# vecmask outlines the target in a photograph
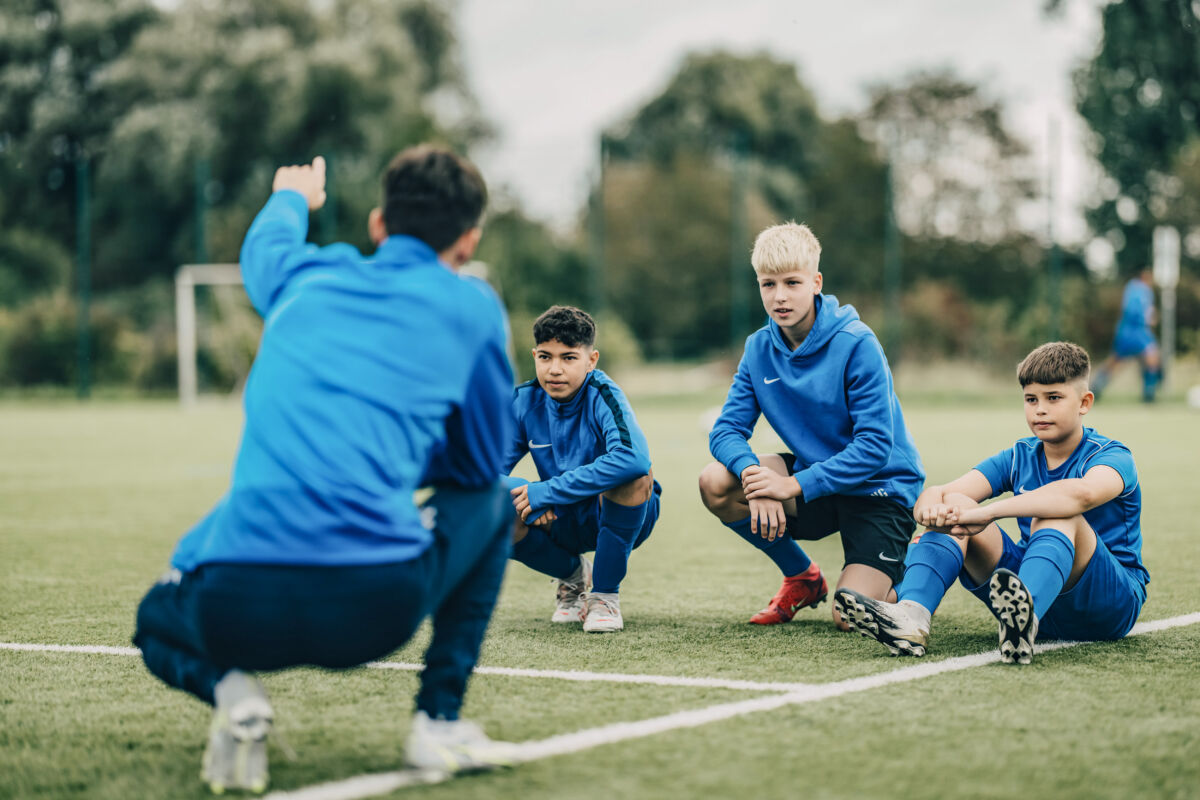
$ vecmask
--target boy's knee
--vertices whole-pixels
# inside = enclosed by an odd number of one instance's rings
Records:
[[[1032,534],[1044,529],[1050,529],[1060,532],[1074,543],[1078,534],[1085,522],[1081,514],[1068,518],[1033,518],[1030,525],[1030,533]]]
[[[631,506],[640,505],[649,500],[653,490],[653,479],[651,474],[646,474],[603,493],[605,499],[623,505]]]
[[[964,494],[956,493],[947,493],[944,498],[945,505],[967,508],[979,505],[977,501]]]
[[[732,500],[731,494],[735,488],[740,488],[740,484],[724,465],[718,462],[712,462],[701,471],[698,484],[702,500],[708,508],[725,505]]]

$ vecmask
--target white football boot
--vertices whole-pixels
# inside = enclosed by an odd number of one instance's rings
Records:
[[[615,593],[602,593],[590,592],[586,598],[586,610],[583,626],[584,632],[613,632],[622,630],[624,626],[620,606],[619,595]]]
[[[514,763],[515,747],[512,743],[491,740],[476,723],[464,719],[448,720],[430,718],[424,711],[417,711],[414,715],[410,732],[406,744],[405,760],[408,766],[418,769],[431,770],[448,773],[480,771],[510,766]]]
[[[239,670],[231,670],[218,683],[215,692],[215,705],[208,744],[203,756],[201,777],[214,794],[222,794],[228,789],[238,789],[261,794],[268,786],[267,736],[273,723],[273,712],[264,689],[255,677]]]
[[[873,599],[853,590],[841,588],[835,592],[834,606],[842,620],[865,637],[874,639],[886,646],[892,655],[907,655],[919,657],[925,655],[931,626],[931,613],[918,603],[908,600],[891,603]]]
[[[1002,663],[1031,664],[1033,649],[1038,630],[1038,619],[1034,611],[1032,596],[1017,574],[1001,567],[989,579],[989,603],[999,622],[999,647]]]
[[[570,623],[582,621],[584,617],[586,592],[590,589],[592,576],[592,564],[587,558],[581,555],[579,565],[573,574],[566,580],[557,582],[556,593],[556,607],[550,620],[554,623]]]

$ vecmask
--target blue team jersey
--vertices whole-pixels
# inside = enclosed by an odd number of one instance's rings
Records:
[[[346,244],[319,248],[304,244],[309,216],[305,199],[294,191],[275,192],[251,225],[240,256],[246,291],[265,322],[262,339],[244,394],[245,424],[229,490],[212,511],[180,541],[171,562],[184,572],[210,562],[313,565],[354,565],[397,562],[418,557],[433,539],[412,499],[414,490],[429,483],[482,486],[498,480],[512,424],[506,404],[512,388],[503,312],[495,294],[481,282],[456,275],[424,242],[407,236],[389,236],[370,259]]]
[[[516,426],[505,460],[505,472],[509,472],[526,453],[530,452],[541,481],[530,485],[528,495],[531,508],[535,512],[592,499],[605,492],[649,473],[651,465],[647,441],[623,392],[602,370],[593,370],[573,398],[561,403],[548,395],[535,380],[519,385],[513,393],[512,412]]]
[[[911,509],[925,481],[922,462],[907,428],[882,346],[851,305],[841,306],[833,295],[817,295],[815,324],[803,342],[793,350],[773,320],[746,339],[745,350],[718,420],[710,433],[710,452],[736,476],[758,461],[748,442],[761,413],[795,456],[795,476],[806,500],[831,495],[891,497]]]
[[[1084,518],[1111,553],[1144,585],[1149,582],[1149,574],[1141,560],[1142,537],[1140,527],[1141,494],[1133,457],[1128,447],[1085,427],[1083,439],[1068,459],[1053,471],[1047,467],[1043,443],[1033,436],[1020,439],[1011,447],[985,460],[976,467],[989,481],[993,497],[1008,492],[1019,495],[1058,480],[1082,478],[1088,470],[1099,465],[1110,467],[1120,475],[1124,484],[1124,491],[1115,498],[1084,513]],[[1017,518],[1022,544],[1028,544],[1031,518]]]
[[[1129,329],[1145,329],[1149,327],[1150,317],[1154,302],[1152,288],[1138,278],[1129,281],[1124,288],[1122,300],[1121,316],[1118,327]]]
[[[1140,279],[1134,278],[1127,283],[1123,293],[1121,315],[1114,337],[1113,347],[1115,354],[1121,357],[1140,356],[1155,343],[1151,322],[1154,305],[1153,289]]]

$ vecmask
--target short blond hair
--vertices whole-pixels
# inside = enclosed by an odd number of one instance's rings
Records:
[[[791,221],[767,228],[760,233],[756,239],[751,257],[751,264],[757,274],[781,274],[794,271],[818,272],[821,249],[819,242],[808,226]]]

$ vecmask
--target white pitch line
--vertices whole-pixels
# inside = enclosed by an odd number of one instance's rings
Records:
[[[18,643],[0,642],[0,650],[43,652],[55,652],[93,654],[118,655],[135,656],[140,655],[140,649],[129,647],[119,647],[96,645],[66,645],[27,643]]]
[[[635,674],[477,666],[473,674],[565,680],[580,682],[607,682],[614,683],[725,689],[746,691],[783,692],[802,690],[812,685],[807,683],[783,682],[763,682],[746,680],[642,674]],[[68,645],[0,642],[0,650],[139,656],[138,648],[91,645]],[[366,667],[376,669],[411,671],[419,671],[425,667],[421,664],[383,661],[366,663]]]
[[[814,684],[787,682],[763,682],[747,680],[695,677],[557,670],[543,670],[519,668],[476,666],[474,674],[553,679],[582,682],[601,682],[701,688],[712,688],[748,691],[785,692],[804,689]],[[422,670],[424,665],[395,662],[371,662],[366,666],[379,669]]]
[[[1001,656],[995,651],[922,663],[883,673],[824,684],[813,684],[791,692],[701,708],[633,722],[622,722],[518,744],[514,761],[519,763],[586,750],[599,746],[707,724],[748,714],[808,703],[998,662]],[[263,800],[359,800],[384,794],[412,785],[437,783],[450,779],[452,775],[406,770],[363,775],[348,779],[317,784],[297,790],[272,792]],[[1200,612],[1135,625],[1128,635],[1138,635],[1200,623]],[[1038,653],[1078,646],[1089,642],[1053,642],[1034,646]]]

